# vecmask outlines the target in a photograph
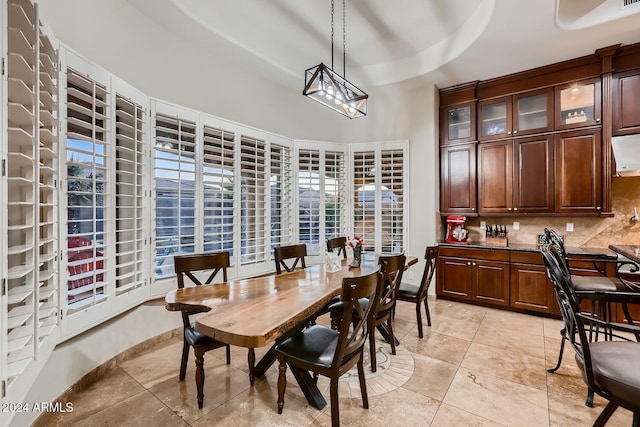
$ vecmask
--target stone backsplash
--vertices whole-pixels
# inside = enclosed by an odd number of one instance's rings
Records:
[[[605,249],[610,244],[640,245],[640,223],[632,222],[631,218],[634,214],[634,206],[640,213],[640,177],[614,177],[611,184],[612,208],[614,216],[609,218],[589,217],[546,217],[534,216],[469,218],[465,226],[469,231],[469,241],[474,242],[480,242],[485,240],[484,231],[480,227],[480,221],[486,221],[487,225],[498,224],[507,225],[509,242],[513,243],[536,244],[538,234],[542,234],[545,227],[557,230],[560,234],[565,236],[565,245],[570,246],[600,247]],[[567,223],[572,223],[575,229],[571,232],[566,231]],[[520,230],[513,230],[513,222],[519,222]],[[446,222],[443,218],[442,234],[445,230]]]

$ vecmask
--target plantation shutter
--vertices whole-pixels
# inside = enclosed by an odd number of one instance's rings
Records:
[[[381,218],[382,244],[381,252],[386,253],[400,253],[404,251],[404,232],[405,228],[404,207],[404,153],[402,149],[388,150],[383,149],[380,156],[381,172],[380,170],[381,188],[380,200]]]
[[[345,152],[326,151],[325,156],[324,175],[325,179],[324,183],[325,203],[325,232],[324,241],[332,238],[346,235],[347,227],[347,218],[346,169]]]
[[[368,151],[354,152],[353,159],[354,193],[354,218],[353,231],[354,235],[361,237],[364,241],[364,251],[375,251],[376,239],[376,211],[375,150]]]
[[[292,163],[291,148],[289,147],[277,144],[272,144],[270,149],[271,153],[270,159],[270,198],[271,202],[270,206],[271,230],[271,248],[280,245],[292,244],[292,239],[293,227],[292,220],[293,216],[292,201]]]
[[[106,111],[108,94],[105,86],[92,80],[69,68],[67,72],[67,131],[66,138],[67,194],[67,263],[69,274],[67,285],[68,315],[104,301],[107,297],[104,279],[105,271],[111,261],[106,258],[106,230],[105,210],[109,209],[106,193],[108,156],[107,139],[108,120]]]
[[[321,203],[320,180],[320,154],[319,150],[307,149],[300,149],[298,152],[298,185],[299,231],[299,242],[307,244],[307,253],[310,255],[317,255],[324,250],[324,243],[320,245],[320,209]]]
[[[156,194],[155,204],[156,214],[156,246],[155,261],[157,277],[166,277],[174,274],[173,257],[178,254],[193,254],[195,250],[195,228],[196,174],[195,170],[196,160],[196,126],[195,122],[165,115],[157,114],[155,118],[155,163],[154,170]]]
[[[266,261],[267,257],[266,232],[266,196],[265,183],[266,173],[265,169],[266,163],[266,146],[264,141],[254,138],[242,135],[241,140],[240,168],[241,190],[241,237],[241,265],[252,264]]]
[[[235,133],[218,127],[205,126],[203,136],[203,197],[204,205],[203,214],[204,226],[203,241],[204,252],[229,251],[231,258],[231,264],[235,265],[234,242],[234,233],[236,224],[235,217],[235,190],[234,186],[235,160]]]
[[[145,279],[144,252],[145,248],[144,235],[144,187],[143,183],[144,175],[145,150],[144,143],[144,111],[143,107],[119,95],[116,95],[116,121],[115,126],[116,150],[116,295],[143,286]]]

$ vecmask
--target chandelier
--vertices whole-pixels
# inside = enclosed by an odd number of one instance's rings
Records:
[[[305,86],[302,94],[350,118],[364,117],[367,113],[367,103],[368,95],[346,79],[346,29],[345,25],[346,17],[346,0],[343,0],[343,74],[341,75],[333,70],[334,44],[333,40],[334,32],[334,0],[331,0],[331,51],[332,59],[331,68],[322,63],[305,70]]]

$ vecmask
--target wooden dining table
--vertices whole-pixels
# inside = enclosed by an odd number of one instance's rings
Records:
[[[341,269],[335,272],[327,272],[324,265],[316,265],[288,273],[227,281],[223,283],[172,290],[165,296],[165,308],[170,311],[202,311],[194,324],[197,331],[224,343],[248,348],[249,379],[252,386],[256,376],[262,376],[276,359],[275,346],[305,327],[315,314],[340,293],[343,278],[362,276],[377,269],[375,262],[364,263],[359,268],[349,268],[347,261],[343,260]],[[310,404],[320,410],[327,404],[308,372],[292,368],[293,374]],[[256,365],[255,348],[271,345],[271,348]],[[407,257],[406,268],[418,262],[416,257]]]

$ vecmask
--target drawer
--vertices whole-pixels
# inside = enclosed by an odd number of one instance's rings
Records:
[[[509,261],[509,250],[505,248],[504,250],[500,249],[485,249],[465,247],[461,247],[439,246],[439,256],[445,256],[463,258],[477,259],[501,261]]]
[[[511,262],[514,263],[531,264],[538,265],[542,265],[544,264],[541,252],[517,251],[511,251]]]

